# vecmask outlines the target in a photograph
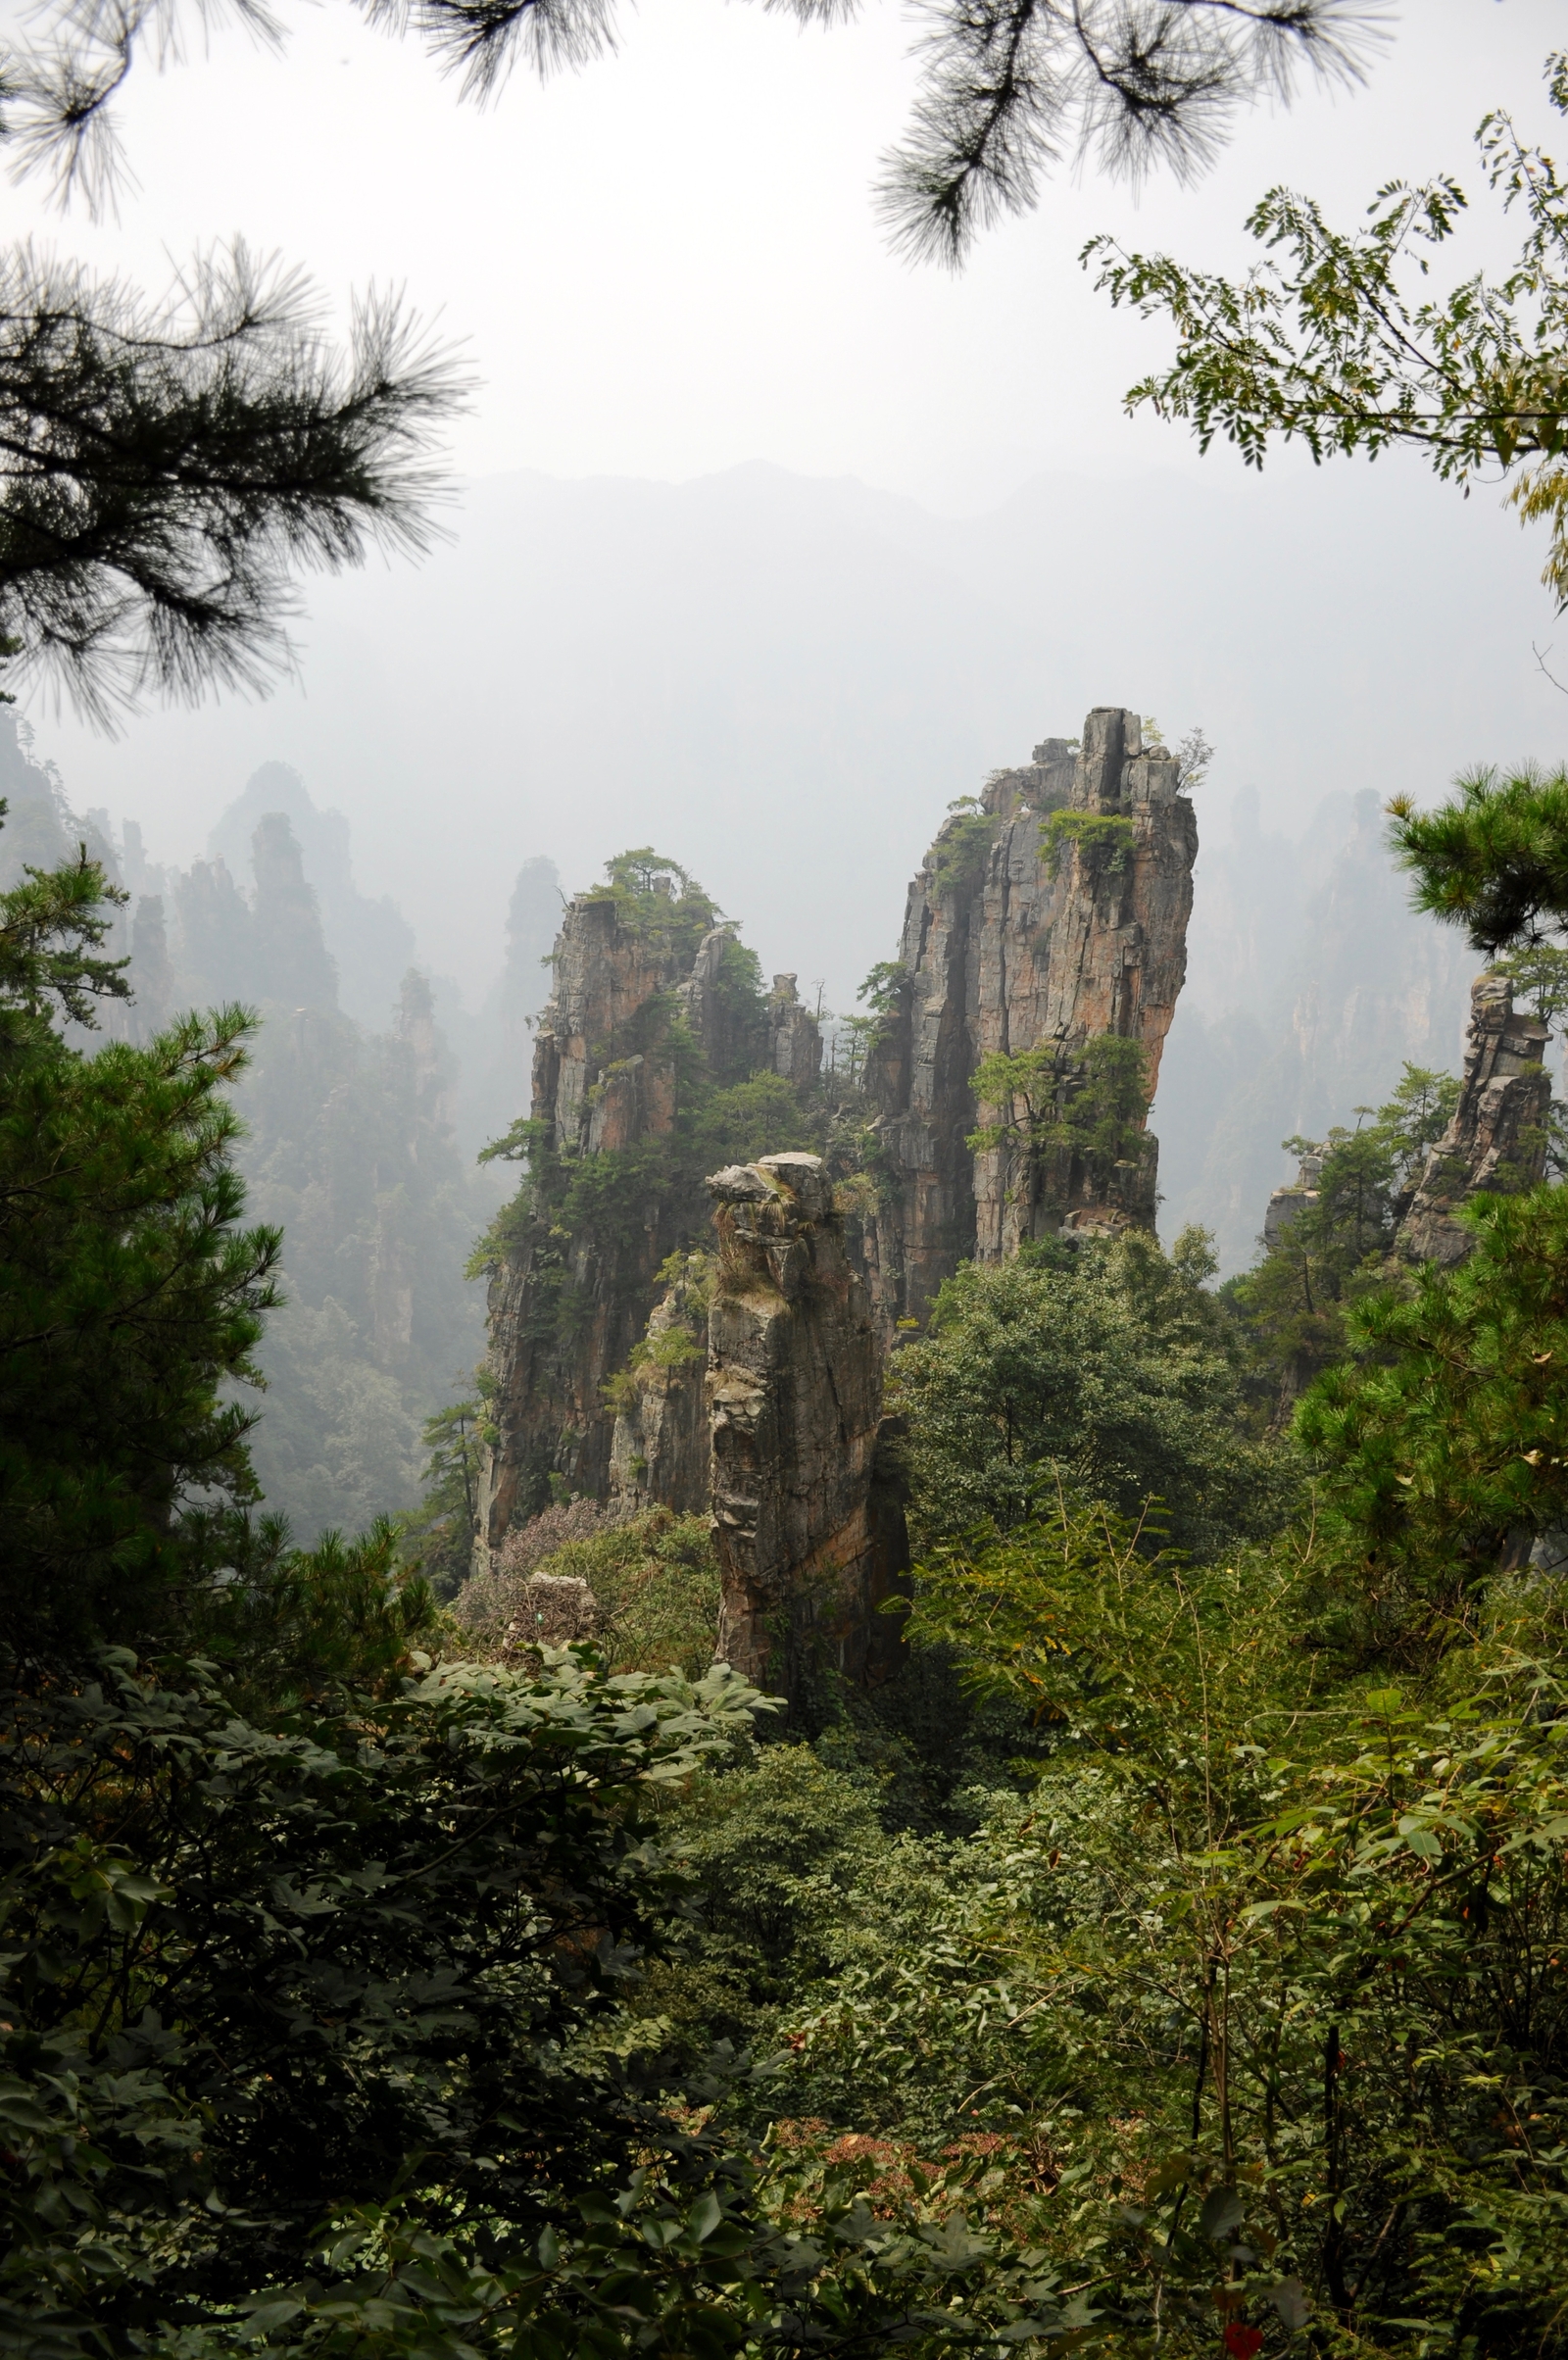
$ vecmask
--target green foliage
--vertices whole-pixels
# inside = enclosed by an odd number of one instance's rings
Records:
[[[891,1367],[891,1401],[910,1421],[906,1451],[916,1527],[928,1542],[956,1539],[984,1521],[1006,1529],[1032,1516],[1042,1484],[1062,1478],[1074,1489],[1136,1519],[1151,1497],[1163,1503],[1175,1543],[1206,1554],[1239,1535],[1272,1531],[1287,1511],[1296,1479],[1292,1451],[1250,1443],[1242,1432],[1243,1385],[1231,1324],[1200,1279],[1210,1265],[1187,1239],[1170,1258],[1143,1232],[1113,1240],[1044,1249],[1001,1265],[966,1265],[939,1293],[927,1336],[902,1347]]]
[[[1547,1187],[1517,1196],[1481,1196],[1460,1213],[1477,1240],[1471,1256],[1452,1269],[1423,1268],[1406,1287],[1378,1289],[1357,1302],[1348,1321],[1348,1342],[1357,1358],[1324,1374],[1297,1411],[1298,1434],[1328,1470],[1349,1603],[1377,1629],[1409,1630],[1410,1643],[1444,1644],[1453,1616],[1464,1617],[1517,1533],[1529,1538],[1568,1521],[1568,1452],[1564,1450],[1568,1364],[1568,1207],[1563,1190]]]
[[[1167,255],[1124,254],[1109,237],[1095,238],[1083,251],[1114,304],[1168,318],[1179,339],[1174,364],[1131,388],[1128,409],[1147,403],[1162,418],[1190,420],[1203,450],[1220,434],[1257,467],[1272,441],[1302,440],[1314,458],[1409,446],[1424,453],[1437,475],[1465,487],[1494,468],[1514,476],[1511,499],[1525,520],[1546,519],[1552,532],[1544,577],[1561,602],[1568,598],[1568,482],[1561,389],[1562,350],[1568,338],[1568,193],[1550,157],[1522,144],[1506,113],[1486,116],[1476,135],[1489,186],[1524,215],[1528,228],[1517,262],[1499,281],[1476,271],[1445,297],[1428,294],[1432,253],[1457,233],[1467,203],[1459,186],[1446,175],[1418,187],[1391,180],[1373,200],[1368,227],[1350,235],[1331,228],[1315,202],[1278,187],[1262,199],[1246,224],[1266,255],[1240,282],[1187,268]],[[1547,63],[1549,102],[1568,112],[1568,59],[1554,54]]]
[[[1321,1144],[1298,1138],[1283,1142],[1289,1152],[1321,1158],[1313,1203],[1303,1195],[1273,1248],[1266,1250],[1251,1270],[1227,1284],[1223,1296],[1243,1320],[1261,1405],[1281,1417],[1305,1384],[1349,1350],[1348,1311],[1366,1291],[1384,1283],[1402,1203],[1446,1128],[1458,1100],[1458,1080],[1406,1063],[1392,1099],[1376,1109],[1361,1109],[1355,1131],[1335,1127]]]
[[[651,846],[626,851],[606,862],[607,884],[590,889],[587,900],[614,902],[622,923],[675,955],[691,959],[706,933],[720,921],[721,914],[713,901],[680,864],[656,853]]]
[[[1260,1652],[1257,1644],[1258,1576],[1254,1568],[1239,1581],[1235,1566],[1191,1567],[1181,1554],[1162,1548],[1165,1518],[1156,1505],[1130,1522],[1100,1502],[1082,1502],[1060,1482],[1041,1496],[1039,1514],[1010,1532],[980,1531],[937,1549],[922,1560],[909,1629],[913,1644],[949,1647],[972,1687],[1017,1698],[1033,1714],[1107,1745],[1158,1749],[1163,1723],[1179,1694],[1188,1712],[1195,1703],[1194,1643],[1203,1632],[1249,1625],[1247,1649],[1227,1669],[1211,1708],[1236,1741],[1260,1698],[1271,1701],[1270,1669],[1278,1677],[1278,1645]]]
[[[1311,1563],[1290,1558],[1202,1574],[1149,1561],[1109,1520],[1059,1516],[937,1572],[926,1628],[965,1652],[975,1678],[1040,1692],[1062,1728],[1062,1749],[1026,1803],[1005,1799],[931,1893],[912,1846],[889,1864],[874,1945],[803,2001],[794,2038],[801,2104],[929,2141],[951,2136],[967,2108],[992,2139],[1001,2202],[1054,2260],[1096,2277],[1101,2325],[1088,2349],[1201,2356],[1215,2349],[1215,2312],[1250,2329],[1237,2350],[1281,2349],[1303,2327],[1330,2353],[1562,2353],[1560,2287],[1568,2210],[1562,2120],[1567,2018],[1559,1946],[1568,1929],[1562,1696],[1551,1673],[1500,1629],[1446,1697],[1312,1694],[1293,1605]]]
[[[1539,926],[1568,925],[1568,772],[1545,775],[1530,764],[1503,778],[1490,766],[1460,776],[1457,798],[1429,813],[1415,811],[1404,798],[1392,801],[1393,840],[1398,860],[1415,876],[1415,906],[1467,930],[1471,943],[1489,957],[1504,945],[1534,939]]]
[[[1124,816],[1064,808],[1052,811],[1043,823],[1041,834],[1042,849],[1050,874],[1055,878],[1068,846],[1075,851],[1083,873],[1097,884],[1103,877],[1125,875],[1130,867],[1136,840],[1133,822]]]
[[[184,1645],[224,1674],[225,1692],[243,1713],[262,1716],[317,1703],[338,1690],[384,1696],[409,1669],[415,1647],[433,1646],[441,1628],[436,1596],[418,1568],[400,1563],[400,1533],[393,1521],[379,1518],[367,1534],[351,1542],[329,1532],[309,1551],[291,1548],[283,1519],[264,1516],[256,1526],[230,1536],[231,1562],[213,1583],[188,1595],[180,1632]]]
[[[400,1520],[401,1547],[442,1597],[450,1597],[469,1572],[478,1519],[478,1488],[484,1458],[486,1418],[480,1398],[472,1398],[450,1404],[424,1422],[421,1438],[427,1453],[424,1493],[417,1511]]]
[[[785,1077],[764,1070],[727,1088],[715,1091],[692,1108],[687,1153],[693,1180],[729,1163],[754,1161],[761,1155],[801,1150],[819,1153],[824,1142],[824,1121],[819,1109],[804,1103]]]
[[[962,893],[978,881],[984,872],[999,824],[995,815],[978,809],[956,810],[939,830],[935,845],[934,886],[938,895]]]
[[[911,980],[908,970],[902,961],[881,961],[874,965],[858,989],[857,998],[867,1003],[873,1017],[885,1017],[897,1013],[906,1000]]]
[[[243,2334],[276,2335],[333,2294],[352,2311],[388,2276],[416,2344],[426,2299],[439,2311],[457,2268],[537,2267],[540,2233],[580,2223],[576,2203],[660,2130],[603,2062],[571,2060],[564,2043],[608,2008],[683,1882],[652,1845],[651,1782],[675,1779],[745,1726],[752,1697],[726,1671],[701,1682],[611,1676],[585,1654],[553,1656],[540,1670],[430,1669],[368,1697],[325,1696],[307,1719],[254,1726],[196,1665],[156,1678],[120,1653],[86,1676],[9,1694],[1,1800],[7,1841],[4,2063],[10,2235],[0,2317],[11,2349],[74,2351],[222,2350]],[[405,2265],[452,2240],[434,2285],[389,2260],[406,2232]]]
[[[108,1042],[91,1057],[64,1043],[58,1022],[90,1017],[93,998],[122,991],[118,968],[94,957],[103,936],[103,876],[92,863],[80,863],[0,895],[0,1525],[5,1537],[4,1631],[12,1644],[42,1647],[123,1631],[211,1562],[218,1502],[244,1503],[256,1495],[244,1442],[255,1414],[221,1396],[226,1383],[251,1379],[264,1311],[275,1301],[276,1231],[239,1228],[244,1197],[230,1160],[238,1125],[224,1089],[243,1068],[251,1019],[238,1008],[182,1020],[142,1048]]]
[[[884,1845],[873,1797],[807,1745],[762,1745],[750,1763],[699,1773],[662,1825],[663,1840],[699,1880],[699,1935],[653,1968],[634,2010],[657,2020],[676,2045],[701,2056],[715,2037],[767,2053],[779,2043],[778,2011],[828,1969],[848,1894]]]
[[[1017,1144],[1045,1168],[1046,1194],[1063,1207],[1084,1180],[1098,1193],[1111,1192],[1118,1169],[1137,1170],[1145,1149],[1148,1103],[1147,1061],[1141,1042],[1120,1036],[1100,1034],[1075,1054],[1056,1041],[1014,1055],[995,1051],[980,1060],[971,1077],[971,1089],[979,1106],[1004,1109],[998,1120],[981,1124],[965,1143],[976,1154]]]
[[[1549,1030],[1556,1030],[1568,1012],[1568,951],[1543,942],[1528,942],[1494,962],[1495,970],[1507,978],[1513,987],[1516,1000],[1526,1006]]]
[[[20,881],[0,901],[0,1054],[48,1028],[58,1012],[77,1024],[92,1027],[99,999],[130,997],[124,959],[109,960],[96,956],[110,933],[114,910],[129,897],[109,882],[103,867],[82,850],[74,862],[45,871],[28,865]],[[0,823],[10,807],[0,797]]]

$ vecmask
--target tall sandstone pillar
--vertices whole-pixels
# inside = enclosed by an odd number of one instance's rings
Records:
[[[710,1179],[718,1235],[716,1274],[709,1317],[709,1400],[714,1535],[724,1584],[717,1653],[749,1678],[802,1706],[814,1673],[839,1673],[857,1686],[874,1685],[897,1664],[902,1644],[899,1618],[877,1611],[903,1585],[908,1562],[901,1497],[879,1462],[883,1357],[867,1293],[847,1256],[825,1166],[815,1155],[791,1153],[725,1169]]]
[[[1030,1156],[1011,1147],[974,1155],[965,1142],[985,1113],[975,1103],[970,1079],[981,1057],[1057,1044],[1070,1057],[1098,1035],[1128,1037],[1142,1045],[1150,1102],[1157,1085],[1161,1053],[1184,979],[1198,832],[1172,752],[1146,739],[1136,712],[1106,707],[1089,713],[1080,744],[1047,738],[1027,765],[994,774],[972,810],[954,811],[909,889],[900,955],[903,990],[869,1060],[892,1202],[872,1243],[873,1279],[884,1328],[900,1314],[919,1317],[960,1259],[1010,1256],[1023,1240],[1053,1231],[1154,1220],[1157,1143],[1149,1135],[1143,1156],[1108,1189],[1077,1179],[1063,1198],[1046,1193]]]

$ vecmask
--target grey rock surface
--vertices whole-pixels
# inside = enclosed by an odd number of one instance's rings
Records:
[[[1145,1051],[1149,1099],[1157,1087],[1161,1053],[1185,975],[1198,824],[1171,752],[1146,739],[1137,713],[1105,707],[1088,714],[1081,744],[1047,738],[1027,765],[994,774],[973,811],[956,811],[943,827],[909,890],[900,952],[905,990],[870,1056],[870,1080],[881,1105],[883,1151],[896,1175],[894,1200],[867,1256],[885,1333],[899,1317],[922,1318],[940,1284],[963,1257],[1006,1258],[1029,1237],[1154,1221],[1157,1146],[1151,1135],[1141,1158],[1106,1190],[1078,1168],[1049,1172],[1032,1154],[1011,1146],[974,1155],[965,1141],[996,1110],[977,1107],[970,1079],[981,1058],[1058,1043],[1069,1057],[1098,1034],[1135,1038]],[[1074,824],[1051,830],[1054,812]]]
[[[1406,1259],[1451,1265],[1466,1258],[1475,1240],[1456,1214],[1466,1200],[1485,1190],[1512,1191],[1538,1185],[1544,1173],[1545,1142],[1544,1124],[1552,1091],[1543,1062],[1548,1038],[1547,1027],[1538,1018],[1513,1008],[1509,979],[1489,970],[1473,983],[1465,1064],[1459,1101],[1447,1130],[1432,1152],[1397,1232],[1396,1249]]]
[[[877,1610],[903,1584],[908,1560],[902,1502],[881,1456],[883,1355],[866,1289],[850,1262],[824,1167],[814,1155],[781,1155],[711,1177],[718,1241],[717,1271],[709,1323],[708,1390],[714,1533],[723,1585],[718,1653],[739,1671],[799,1706],[813,1672],[833,1671],[859,1685],[875,1684],[897,1664],[901,1646],[898,1619]]]

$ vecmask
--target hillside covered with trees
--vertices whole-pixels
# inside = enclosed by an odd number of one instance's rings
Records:
[[[89,856],[28,874],[3,902],[6,1267],[0,1502],[8,1536],[7,2245],[0,2321],[19,2351],[759,2351],[1424,2352],[1444,2338],[1476,2355],[1562,2349],[1564,1778],[1559,1745],[1563,1192],[1556,1182],[1474,1201],[1467,1259],[1424,1272],[1392,1259],[1389,1204],[1452,1106],[1452,1085],[1407,1073],[1373,1123],[1327,1143],[1316,1205],[1248,1278],[1219,1295],[1200,1232],[1165,1251],[1137,1228],[960,1269],[892,1365],[917,1569],[903,1670],[879,1691],[821,1681],[788,1721],[710,1657],[717,1592],[703,1520],[560,1504],[450,1617],[389,1525],[302,1552],[269,1517],[249,1446],[252,1373],[289,1258],[261,1165],[246,1205],[235,1106],[270,1104],[241,1010],[147,1025],[113,956],[114,887]],[[543,1572],[605,1599],[599,1642],[519,1647],[508,1601]],[[315,942],[291,837],[262,828],[255,910]],[[429,1008],[411,988],[389,1042],[417,1120]],[[1304,1260],[1326,1305],[1308,1336],[1282,1297]]]
[[[205,862],[160,876],[4,728],[0,740],[0,2347],[22,2360],[1568,2360],[1568,1186],[1545,1056],[1568,1004],[1568,771],[1487,766],[1384,807],[1381,844],[1419,910],[1480,959],[1462,1075],[1406,1060],[1306,1137],[1249,1269],[1227,1278],[1201,1225],[1158,1242],[1150,1103],[1184,966],[1195,860],[1192,762],[1129,709],[1105,707],[951,808],[837,1063],[788,974],[772,984],[690,871],[639,846],[564,913],[548,1009],[525,1006],[549,877],[519,878],[489,1089],[535,1015],[534,1094],[493,1136],[513,1193],[477,1203],[432,986],[297,780],[261,774]],[[19,257],[0,572],[13,657],[52,664],[102,704],[155,681],[245,680],[281,656],[290,563],[425,529],[418,454],[456,380],[387,304],[361,307],[347,359],[304,333],[301,287],[216,257],[177,334],[133,296]],[[1132,395],[1246,451],[1300,435],[1318,458],[1413,442],[1446,480],[1501,466],[1568,599],[1568,467],[1561,415],[1568,187],[1494,114],[1482,159],[1526,228],[1516,270],[1429,297],[1429,264],[1464,209],[1455,183],[1388,184],[1353,237],[1284,190],[1252,217],[1266,259],[1244,282],[1097,247],[1110,296],[1177,326],[1179,357]],[[1200,155],[1258,85],[1358,71],[1365,22],[1332,8],[1054,12],[1031,1],[1009,21],[949,11],[886,194],[905,245],[954,255],[996,211],[1025,207],[1066,123],[1112,160]],[[149,25],[70,14],[12,94],[35,149],[78,169]],[[487,84],[526,20],[466,0],[408,26]],[[484,1216],[493,1350],[471,1397],[431,1392],[471,1342],[461,1259]],[[658,1492],[656,1432],[702,1411],[710,1514]],[[606,21],[574,10],[521,31],[540,67],[593,53]],[[430,1486],[408,1501],[420,1420]]]

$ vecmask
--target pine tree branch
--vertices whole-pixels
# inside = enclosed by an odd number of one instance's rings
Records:
[[[371,545],[417,552],[429,547],[442,481],[428,460],[436,430],[464,405],[467,381],[453,353],[434,344],[395,297],[370,296],[356,305],[346,353],[326,337],[309,282],[235,246],[201,255],[165,304],[154,308],[122,281],[96,281],[79,267],[42,262],[26,247],[0,262],[0,627],[19,643],[22,674],[45,670],[100,725],[152,691],[194,699],[212,684],[259,689],[292,662],[285,624],[298,606],[292,573],[303,564],[335,570],[360,561]]]

